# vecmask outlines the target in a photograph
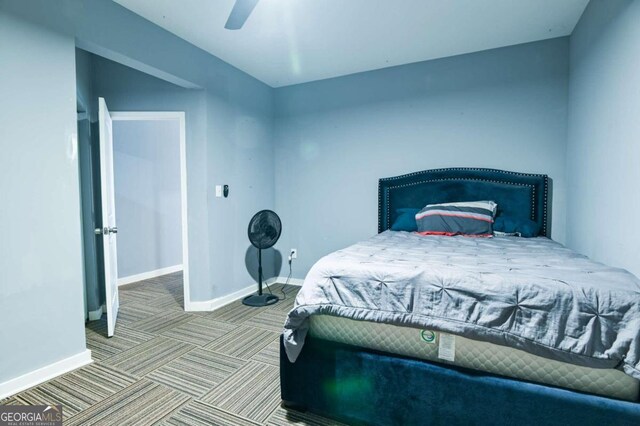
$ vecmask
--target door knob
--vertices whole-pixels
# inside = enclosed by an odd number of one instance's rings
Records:
[[[109,229],[108,227],[109,233],[117,234],[118,230],[118,228],[116,227],[110,227]]]

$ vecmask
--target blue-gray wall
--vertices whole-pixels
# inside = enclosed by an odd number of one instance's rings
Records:
[[[101,92],[93,88],[95,96],[105,95],[113,110],[159,110],[163,109],[187,112],[187,141],[191,291],[191,300],[208,300],[245,287],[253,281],[243,261],[247,249],[246,224],[255,209],[273,207],[272,89],[257,80],[109,0],[0,0],[0,124],[3,155],[0,159],[0,223],[5,224],[0,249],[0,340],[11,343],[0,359],[0,383],[84,351],[83,274],[78,157],[70,144],[71,136],[77,134],[75,47],[79,46],[126,63],[170,81],[201,90],[187,90],[152,78],[112,82],[118,75],[102,75]],[[230,199],[214,199],[214,182],[231,184]]]
[[[131,121],[113,121],[115,200],[116,214],[118,229],[118,278],[122,278],[182,264],[182,258],[180,148],[180,126],[177,120],[161,120]]]
[[[570,77],[567,162],[568,186],[568,218],[567,239],[569,246],[600,261],[627,269],[640,277],[640,228],[637,224],[640,207],[639,185],[640,179],[640,1],[592,0],[589,4],[570,38]]]
[[[91,54],[83,50],[75,48],[76,70],[76,85],[78,110],[84,110],[87,114],[90,121],[96,121],[97,115],[97,111],[93,111],[91,100],[93,99],[92,80],[92,61]]]
[[[95,55],[93,61],[93,88],[95,96],[104,97],[111,111],[185,111],[186,118],[189,248],[191,298],[195,301],[209,300],[246,287],[254,281],[245,263],[245,255],[249,245],[246,233],[247,224],[253,214],[263,208],[273,208],[273,193],[272,96],[270,90],[255,91],[251,97],[251,87],[241,92],[238,88],[223,95],[217,91],[185,89]],[[216,184],[230,184],[230,198],[214,197]],[[265,265],[273,265],[271,256],[266,256]],[[266,273],[273,275],[269,267]]]
[[[188,185],[187,192],[188,206],[190,285],[192,300],[208,300],[213,289],[209,265],[209,239],[201,237],[208,232],[208,188],[205,180],[207,165],[205,159],[207,145],[206,122],[206,98],[204,90],[188,90],[147,75],[143,73],[97,56],[92,55],[94,102],[99,97],[104,97],[110,111],[185,111],[187,151],[187,175]]]
[[[247,248],[246,224],[255,210],[273,207],[273,149],[271,140],[273,89],[245,73],[109,0],[59,0],[54,2],[46,0],[0,0],[0,10],[16,18],[23,18],[38,26],[46,27],[57,33],[65,34],[82,48],[133,66],[172,82],[199,89],[188,90],[138,72],[143,77],[119,81],[117,75],[110,76],[94,68],[94,96],[105,96],[111,110],[170,110],[187,111],[187,140],[190,265],[191,279],[191,299],[195,301],[209,300],[245,287],[253,281],[244,261]],[[227,199],[214,198],[215,183],[231,185],[231,196]]]
[[[83,270],[78,167],[77,151],[71,141],[77,130],[74,38],[57,33],[6,14],[0,7],[0,167],[0,379],[1,383],[81,352],[85,350],[83,302]]]
[[[565,169],[568,69],[568,38],[561,38],[386,69],[282,88],[276,91],[276,125],[274,138],[276,150],[276,207],[283,220],[283,235],[278,247],[287,255],[289,248],[299,248],[299,258],[294,264],[294,277],[303,278],[311,265],[322,256],[375,234],[377,230],[377,179],[425,169],[455,166],[486,167],[547,174],[554,180],[552,235],[554,239],[565,241],[566,182]]]
[[[97,238],[93,231],[97,227],[96,220],[96,209],[94,191],[94,177],[96,173],[94,169],[93,159],[96,155],[97,135],[93,131],[97,127],[95,122],[97,114],[93,107],[92,70],[91,54],[76,48],[76,87],[78,110],[84,112],[78,116],[78,158],[81,188],[82,223],[83,235],[85,307],[85,314],[88,319],[88,312],[99,310],[104,302],[103,292],[100,283],[101,270],[99,268]]]

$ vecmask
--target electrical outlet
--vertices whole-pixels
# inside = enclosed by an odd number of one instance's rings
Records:
[[[290,256],[292,259],[296,259],[298,253],[296,248],[292,248],[290,251]]]

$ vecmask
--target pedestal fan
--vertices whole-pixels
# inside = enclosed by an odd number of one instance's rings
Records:
[[[262,210],[255,214],[249,223],[248,230],[248,237],[252,245],[258,249],[259,266],[258,267],[258,293],[247,296],[243,300],[243,304],[257,307],[270,305],[275,303],[279,300],[277,296],[270,294],[263,294],[262,287],[263,283],[262,262],[262,250],[272,247],[278,240],[281,234],[281,223],[280,219],[276,213],[270,210]]]

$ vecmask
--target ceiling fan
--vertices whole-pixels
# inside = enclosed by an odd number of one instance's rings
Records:
[[[236,30],[241,29],[245,22],[248,18],[252,12],[259,0],[236,0],[224,28],[231,30]]]

